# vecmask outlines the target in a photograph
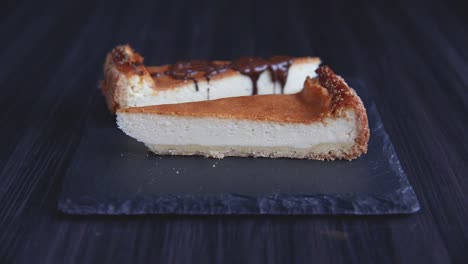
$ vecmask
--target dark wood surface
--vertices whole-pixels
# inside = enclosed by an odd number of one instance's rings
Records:
[[[318,1],[314,3],[291,1],[283,3],[240,1],[153,1],[146,4],[123,1],[98,2],[85,0],[72,3],[64,1],[3,1],[0,5],[0,107],[0,263],[312,263],[468,263],[468,168],[468,13],[463,4],[431,1],[386,1],[384,5],[371,1]],[[57,197],[64,174],[80,141],[86,117],[93,114],[88,107],[93,100],[104,100],[95,96],[105,54],[118,43],[130,43],[145,56],[148,63],[159,64],[194,58],[207,59],[228,59],[243,55],[317,55],[340,74],[359,77],[371,90],[404,168],[421,202],[421,212],[410,216],[358,217],[191,217],[173,216],[119,217],[73,217],[60,214],[56,208]]]

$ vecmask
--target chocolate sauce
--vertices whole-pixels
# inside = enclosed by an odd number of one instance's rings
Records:
[[[258,94],[257,83],[260,75],[263,71],[267,70],[269,66],[269,62],[260,58],[254,57],[242,57],[238,59],[233,61],[231,65],[233,69],[238,71],[243,74],[249,76],[252,81],[253,85],[253,90],[252,94],[254,95]]]
[[[204,69],[204,66],[208,63],[204,61],[195,61],[191,62],[177,62],[177,63],[170,66],[168,71],[165,73],[175,79],[184,80],[192,80],[195,84],[197,92],[198,90],[198,82],[196,78],[196,76],[199,72],[199,71]]]
[[[282,85],[283,89],[287,78],[289,68],[291,64],[291,58],[286,56],[274,56],[267,60],[256,57],[242,57],[230,63],[226,63],[217,61],[201,61],[181,62],[171,65],[167,71],[153,73],[152,76],[157,77],[164,75],[166,75],[179,80],[190,80],[194,82],[197,91],[199,90],[198,86],[197,75],[203,73],[204,78],[208,81],[214,76],[230,69],[238,71],[242,74],[247,76],[252,80],[253,86],[253,95],[259,94],[257,84],[260,74],[266,70],[270,70],[273,82],[278,81]]]
[[[269,69],[272,75],[272,78],[273,82],[279,81],[281,85],[282,93],[284,93],[284,89],[288,73],[289,68],[291,64],[291,57],[287,56],[273,56],[269,58],[270,65],[269,63]]]

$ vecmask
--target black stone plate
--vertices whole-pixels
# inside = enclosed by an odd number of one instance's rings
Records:
[[[329,162],[287,159],[245,158],[226,158],[222,160],[201,157],[159,156],[149,153],[144,145],[127,136],[117,128],[114,117],[108,113],[102,97],[96,94],[91,115],[87,121],[83,137],[65,177],[58,206],[61,211],[71,214],[260,214],[283,215],[340,214],[402,214],[413,213],[419,210],[419,204],[414,192],[401,166],[375,105],[361,82],[352,80],[348,83],[355,88],[367,107],[371,131],[371,136],[368,154],[354,161],[337,161]]]

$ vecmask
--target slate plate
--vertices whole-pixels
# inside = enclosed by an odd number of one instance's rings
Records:
[[[376,107],[369,97],[369,93],[359,81],[349,80],[350,85],[356,89],[367,107],[371,131],[371,136],[368,154],[354,161],[340,161],[328,162],[286,159],[240,158],[226,158],[221,160],[199,157],[159,156],[151,154],[144,145],[127,136],[116,127],[115,118],[108,113],[101,95],[96,94],[91,115],[87,121],[83,137],[65,177],[58,206],[61,211],[71,214],[270,214],[274,215],[351,214],[405,214],[419,211],[419,204],[414,192],[400,164],[392,144],[384,128]]]

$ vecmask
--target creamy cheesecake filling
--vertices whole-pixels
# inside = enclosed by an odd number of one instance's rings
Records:
[[[251,146],[266,147],[288,147],[300,149],[308,149],[323,144],[328,144],[351,147],[354,143],[357,133],[355,116],[354,112],[350,111],[346,113],[346,118],[324,118],[321,122],[305,123],[293,123],[263,122],[248,120],[239,120],[228,118],[195,118],[179,117],[168,115],[155,115],[142,113],[136,114],[118,113],[117,118],[118,126],[128,135],[148,145],[175,145],[182,146],[186,145],[247,147]]]
[[[251,80],[247,76],[236,74],[238,75],[229,76],[222,78],[217,79],[213,79],[209,81],[209,87],[208,94],[206,100],[211,100],[225,98],[240,96],[248,96],[252,94],[252,88],[253,86]],[[272,89],[268,89],[266,84],[258,87],[258,89],[264,93],[271,93]],[[269,90],[265,91],[267,89]]]
[[[189,82],[177,88],[158,91],[156,92],[153,88],[153,83],[143,81],[137,77],[133,77],[129,79],[129,85],[130,89],[127,89],[127,105],[124,107],[131,107],[155,105],[168,104],[208,100],[208,94],[209,86],[206,81],[200,82],[198,84],[198,91],[195,91],[195,86],[193,83]]]

